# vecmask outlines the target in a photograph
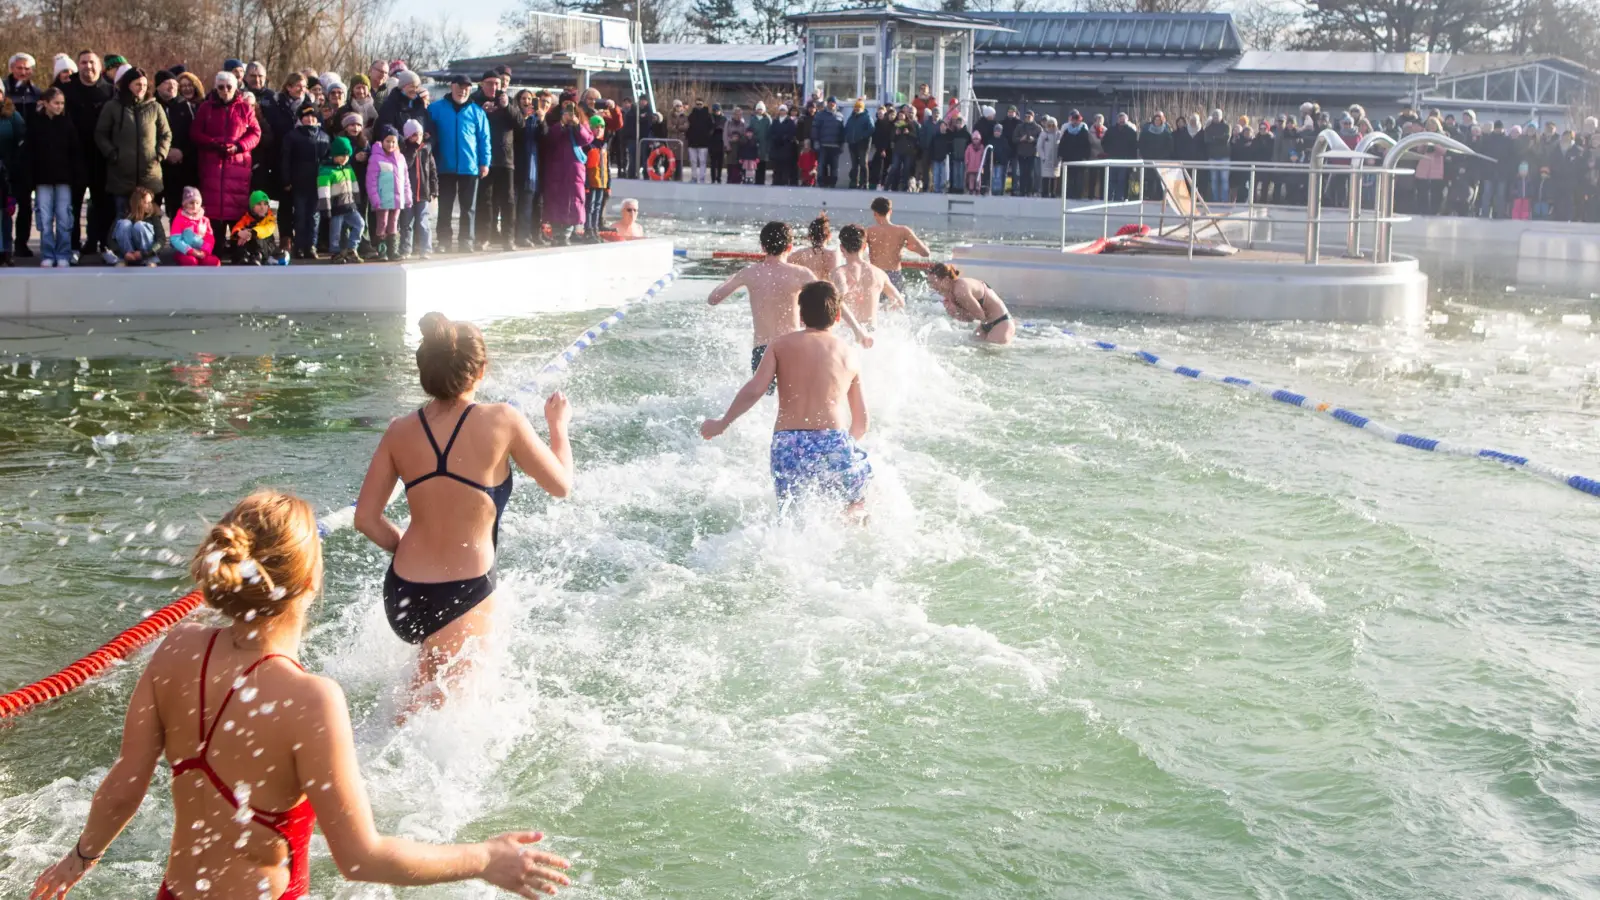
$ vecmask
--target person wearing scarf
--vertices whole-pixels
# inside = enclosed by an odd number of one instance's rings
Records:
[[[1063,127],[1059,147],[1059,154],[1061,162],[1068,165],[1066,179],[1067,199],[1084,199],[1085,168],[1070,164],[1086,161],[1091,158],[1091,133],[1079,110],[1072,110],[1069,115],[1067,124]]]
[[[1164,113],[1158,110],[1144,127],[1140,136],[1138,149],[1140,158],[1148,160],[1167,161],[1178,159],[1175,147],[1176,139],[1173,131],[1166,122]],[[1143,181],[1141,195],[1142,199],[1160,201],[1165,197],[1161,181],[1153,172],[1142,172]]]

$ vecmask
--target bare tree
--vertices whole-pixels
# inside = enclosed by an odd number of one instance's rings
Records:
[[[1298,0],[1307,24],[1296,39],[1297,46],[1307,49],[1336,49],[1384,52],[1457,52],[1486,50],[1492,47],[1492,36],[1510,20],[1516,0],[1332,0]]]
[[[445,13],[430,22],[416,17],[395,21],[369,36],[364,55],[376,58],[403,58],[413,70],[420,71],[443,68],[453,60],[465,56],[470,48],[471,40],[467,33]]]
[[[1296,35],[1296,29],[1302,20],[1298,9],[1280,0],[1246,0],[1234,7],[1233,14],[1234,23],[1245,48],[1257,50],[1272,50],[1288,47]]]

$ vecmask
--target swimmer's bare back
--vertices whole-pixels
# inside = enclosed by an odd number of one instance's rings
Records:
[[[889,280],[885,272],[858,256],[852,258],[847,255],[845,263],[834,271],[832,279],[844,305],[863,326],[874,325],[880,297],[890,296],[891,306],[903,309],[904,298]]]
[[[817,280],[810,270],[787,261],[787,254],[781,256],[769,256],[739,272],[712,291],[708,298],[709,305],[719,305],[741,288],[748,290],[752,314],[754,346],[769,345],[774,338],[801,330],[798,303],[799,292],[807,284]]]
[[[902,266],[901,257],[906,248],[926,258],[931,253],[910,227],[884,222],[866,228],[866,239],[871,263],[885,271],[899,271]]]
[[[795,430],[851,429],[854,422],[849,401],[852,389],[859,391],[859,358],[856,350],[829,331],[808,329],[776,339],[769,348],[778,384],[779,408],[774,431]]]
[[[844,257],[840,251],[823,247],[812,247],[791,252],[789,262],[807,268],[813,275],[815,280],[827,281],[835,270],[844,263]]]

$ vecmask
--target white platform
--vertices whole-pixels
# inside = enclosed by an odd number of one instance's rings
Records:
[[[46,317],[138,316],[189,314],[387,313],[414,319],[434,309],[458,319],[481,320],[543,312],[594,309],[637,297],[674,264],[670,240],[650,240],[464,256],[440,256],[429,262],[253,267],[123,269],[95,266],[64,270],[21,268],[0,272],[0,318],[31,319]]]
[[[1427,278],[1410,257],[1383,266],[1343,260],[1313,267],[1292,259],[1291,252],[1254,254],[1256,258],[1222,257],[1188,259],[1182,256],[1107,254],[1071,254],[1052,249],[989,244],[957,246],[953,255],[961,273],[987,282],[1014,308],[1206,318],[1351,322],[1421,322],[1426,316]]]

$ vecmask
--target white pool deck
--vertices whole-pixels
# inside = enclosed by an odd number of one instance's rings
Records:
[[[435,309],[457,319],[478,321],[543,312],[563,312],[614,306],[638,296],[673,266],[672,243],[662,238],[637,241],[553,248],[508,253],[438,256],[427,262],[293,265],[285,267],[248,267],[131,269],[94,266],[65,269],[18,268],[0,271],[0,319],[27,321],[41,318],[154,316],[167,315],[354,313],[403,315],[409,320]]]

